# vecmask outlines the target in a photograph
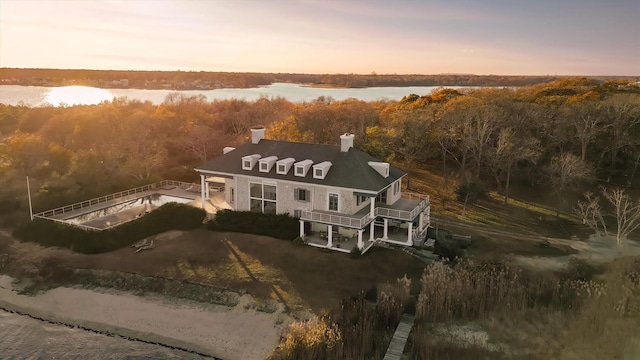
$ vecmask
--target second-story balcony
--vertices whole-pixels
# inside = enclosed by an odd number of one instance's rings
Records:
[[[305,210],[300,212],[300,219],[302,220],[342,226],[351,228],[360,229],[362,228],[372,221],[372,219],[369,212],[365,213],[361,211],[356,214],[352,215],[345,214],[328,211],[319,210],[307,211]]]
[[[362,229],[373,220],[377,217],[382,217],[405,221],[412,221],[430,204],[429,200],[429,196],[411,193],[402,193],[402,197],[393,204],[389,205],[385,204],[376,204],[373,217],[372,217],[368,206],[362,209],[355,214],[346,214],[323,210],[306,210],[300,211],[299,216],[301,220],[341,226],[358,229]]]
[[[413,221],[430,203],[430,199],[428,195],[424,195],[413,193],[403,192],[400,199],[398,199],[395,203],[390,205],[386,204],[376,204],[375,213],[376,216],[408,221]]]

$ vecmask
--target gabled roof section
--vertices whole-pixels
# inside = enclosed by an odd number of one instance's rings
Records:
[[[256,144],[248,143],[243,145],[230,152],[224,154],[197,167],[195,171],[231,175],[235,174],[282,180],[362,190],[370,192],[377,192],[385,188],[405,175],[405,172],[393,166],[389,166],[389,176],[385,178],[368,163],[380,161],[355,148],[351,148],[346,152],[341,152],[340,146],[289,142],[263,139]],[[323,179],[314,178],[311,172],[302,177],[294,175],[294,171],[289,171],[285,174],[279,174],[275,170],[268,173],[260,172],[256,166],[251,170],[242,170],[242,157],[257,154],[264,158],[274,156],[280,159],[290,158],[301,159],[309,159],[315,164],[330,162],[331,168]]]

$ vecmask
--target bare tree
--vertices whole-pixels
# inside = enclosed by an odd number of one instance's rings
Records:
[[[578,157],[570,153],[565,153],[553,158],[547,170],[547,174],[549,177],[553,190],[554,195],[562,201],[564,201],[563,193],[571,187],[581,181],[592,179],[593,174],[592,170],[587,165],[587,164]],[[556,217],[559,217],[559,208],[556,208]]]
[[[581,102],[572,104],[565,108],[565,115],[574,128],[576,138],[580,141],[581,149],[581,159],[585,161],[588,146],[594,137],[599,126],[603,121],[602,111],[598,103],[590,101],[588,102]]]
[[[488,160],[488,164],[497,183],[498,191],[501,191],[503,178],[506,182],[504,192],[504,200],[505,206],[508,202],[509,191],[511,172],[514,166],[520,161],[528,161],[534,163],[536,162],[541,153],[539,141],[532,137],[523,138],[517,131],[511,128],[504,128],[499,131],[495,147],[490,147],[487,156]]]
[[[618,154],[623,148],[638,146],[640,139],[633,136],[633,128],[640,123],[640,98],[631,94],[616,94],[602,102],[605,122],[605,126],[609,131],[610,136],[606,150],[610,151],[611,161],[611,166],[615,167]]]
[[[602,191],[605,197],[614,207],[615,212],[617,229],[616,230],[616,241],[619,246],[622,242],[626,240],[628,235],[635,230],[640,227],[640,202],[635,202],[626,194],[624,190],[620,188],[609,190],[603,188]]]
[[[584,194],[586,201],[578,201],[577,206],[574,210],[578,216],[582,219],[583,223],[584,224],[599,234],[601,225],[603,227],[604,233],[608,235],[608,232],[602,214],[602,209],[600,205],[599,198],[594,196],[590,191]]]

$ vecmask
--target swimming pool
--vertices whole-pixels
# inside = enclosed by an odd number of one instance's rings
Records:
[[[161,194],[151,194],[139,198],[126,200],[117,204],[83,214],[63,219],[63,221],[73,224],[84,225],[99,229],[104,229],[118,225],[135,219],[167,203],[173,202],[186,204],[194,201],[194,199]]]

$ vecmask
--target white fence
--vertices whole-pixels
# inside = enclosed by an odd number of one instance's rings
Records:
[[[302,220],[312,221],[325,223],[335,225],[340,225],[359,229],[365,226],[370,220],[370,214],[367,214],[360,218],[338,215],[330,214],[322,212],[312,211],[308,211],[304,210],[306,211],[301,211],[300,218]]]
[[[163,181],[127,190],[88,200],[34,214],[34,217],[48,218],[87,207],[126,197],[126,196],[171,186],[175,186],[187,191],[200,192],[201,188],[200,184],[191,183],[169,180],[163,180]]]

